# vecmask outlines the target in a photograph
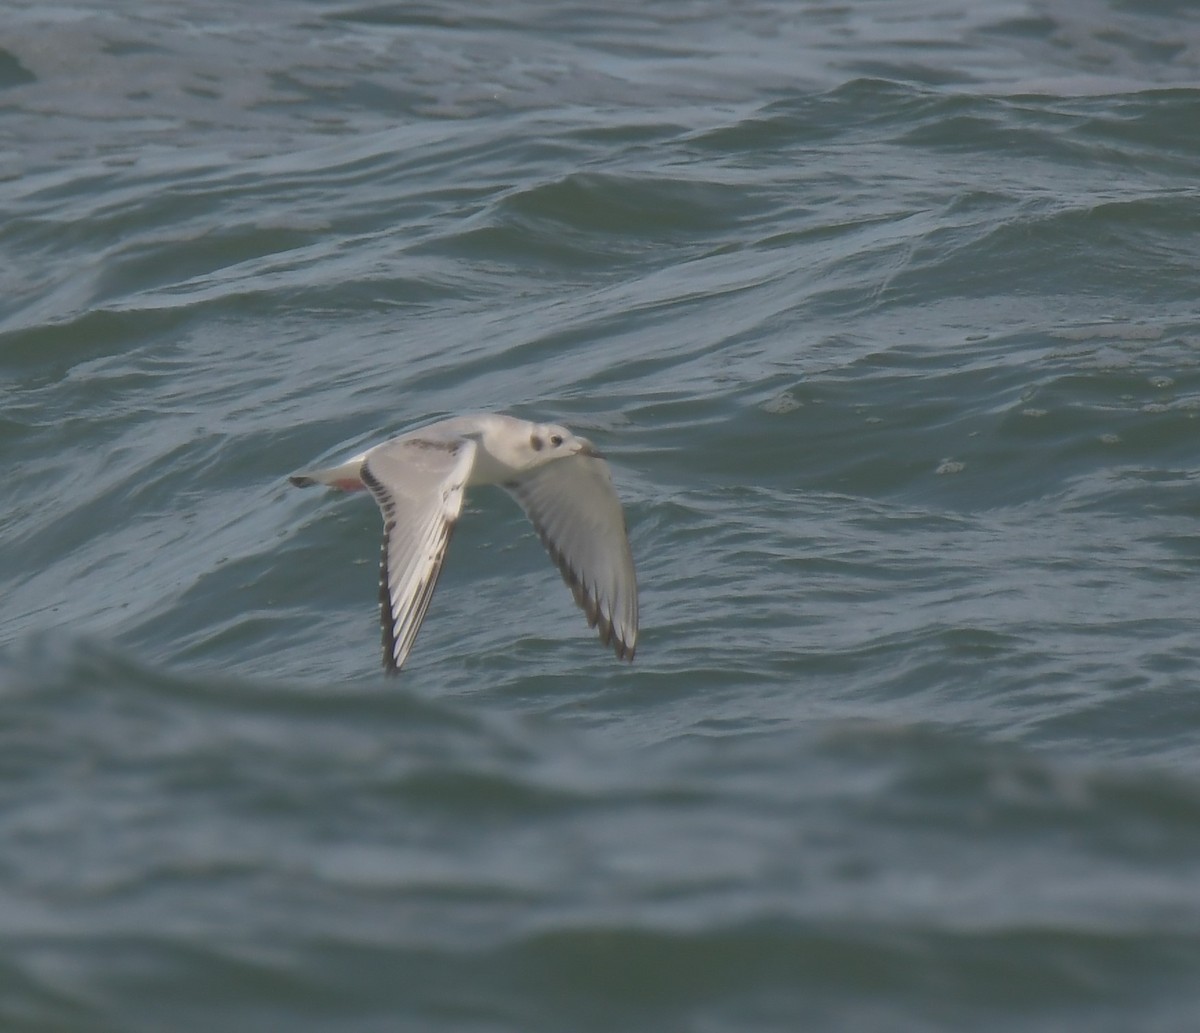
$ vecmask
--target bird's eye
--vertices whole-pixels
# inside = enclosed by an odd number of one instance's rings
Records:
[[[550,437],[551,444],[557,447],[557,446],[561,446],[563,442],[563,438],[559,435],[555,434]]]
[[[530,436],[530,444],[534,451],[540,451],[544,446],[543,438],[535,434]]]

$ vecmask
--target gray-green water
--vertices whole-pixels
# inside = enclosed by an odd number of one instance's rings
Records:
[[[1200,344],[1200,12],[1191,4],[889,2],[418,5],[150,0],[135,4],[8,4],[0,47],[0,1031],[22,1033],[493,1031],[1187,1031],[1200,1022],[1200,699],[1198,688]],[[398,681],[380,675],[374,598],[379,515],[368,499],[293,492],[287,473],[444,414],[495,409],[564,421],[594,439],[611,457],[643,583],[643,636],[632,668],[597,645],[519,511],[502,494],[473,496],[411,663]]]

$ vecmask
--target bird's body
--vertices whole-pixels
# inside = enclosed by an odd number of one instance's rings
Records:
[[[334,467],[300,472],[290,478],[295,486],[322,484],[342,490],[370,490],[382,510],[385,523],[380,583],[385,668],[397,672],[407,657],[428,608],[467,487],[499,484],[523,507],[590,623],[621,659],[633,660],[638,630],[637,584],[621,506],[613,488],[607,464],[587,440],[558,425],[529,422],[498,413],[450,418],[387,440]]]

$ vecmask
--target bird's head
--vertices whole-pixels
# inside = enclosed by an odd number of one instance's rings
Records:
[[[535,466],[555,459],[579,455],[602,458],[589,440],[578,435],[563,426],[555,424],[533,424],[529,435],[530,465]]]

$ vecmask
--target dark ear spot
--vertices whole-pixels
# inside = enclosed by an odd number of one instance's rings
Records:
[[[540,451],[544,446],[543,438],[536,434],[530,436],[530,446],[536,451]]]
[[[550,441],[554,447],[561,446],[563,442],[563,438],[559,435],[556,434],[551,436]]]

